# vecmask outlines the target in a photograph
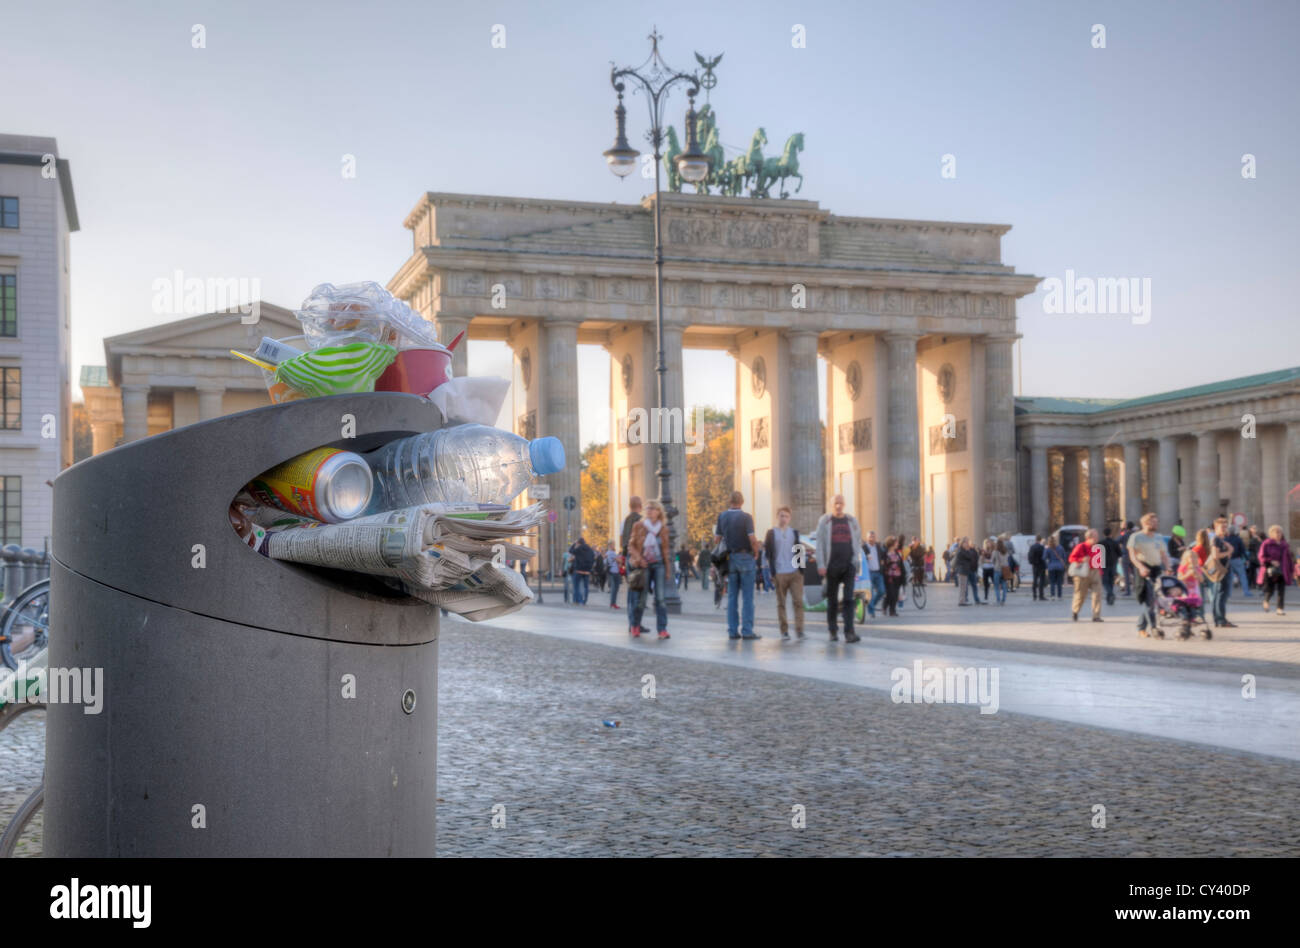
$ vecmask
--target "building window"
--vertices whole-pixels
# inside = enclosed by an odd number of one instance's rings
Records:
[[[5,196],[0,198],[0,228],[15,229],[19,228],[19,198]]]
[[[5,545],[12,544],[21,545],[22,539],[21,529],[22,519],[21,494],[21,476],[1,476],[0,481],[0,497],[3,515],[0,542]]]
[[[16,286],[17,278],[15,274],[0,274],[0,336],[17,337],[17,295]]]
[[[6,430],[21,430],[21,368],[3,368],[0,372],[0,394],[2,394],[2,405],[0,409],[0,427]]]

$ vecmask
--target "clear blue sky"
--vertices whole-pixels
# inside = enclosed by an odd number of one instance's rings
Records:
[[[635,202],[645,189],[642,179],[616,180],[599,157],[613,137],[608,62],[640,63],[655,23],[670,63],[689,69],[694,52],[726,52],[712,98],[726,143],[742,146],[761,124],[777,148],[793,130],[806,132],[804,196],[839,214],[1010,223],[1003,258],[1028,274],[1151,278],[1152,322],[1044,315],[1040,294],[1020,302],[1025,394],[1127,396],[1300,364],[1296,270],[1300,201],[1299,4],[1163,2],[708,3],[192,3],[0,2],[0,131],[55,136],[72,167],[83,229],[72,242],[74,363],[102,363],[102,337],[162,321],[151,309],[151,282],[179,268],[188,275],[258,278],[264,299],[293,306],[319,281],[389,280],[411,249],[402,219],[424,190]],[[729,405],[734,394],[725,354],[691,356],[688,400]],[[602,351],[583,352],[584,402],[608,388]],[[489,372],[503,361],[501,348],[480,345],[473,368]],[[1242,154],[1256,155],[1258,179],[1242,180]],[[603,436],[604,418],[584,419],[584,439]],[[956,155],[957,179],[940,177],[940,158]],[[806,26],[807,49],[790,45],[794,23]],[[356,179],[340,175],[343,154],[356,155]],[[192,25],[206,28],[206,49],[191,48]],[[493,24],[506,27],[506,48],[491,48]],[[1106,49],[1090,45],[1095,23],[1106,26]],[[630,109],[635,135],[645,130],[643,112]]]

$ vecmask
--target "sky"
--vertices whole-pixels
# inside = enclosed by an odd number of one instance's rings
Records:
[[[840,215],[1005,223],[1003,261],[1038,277],[1132,278],[1151,288],[1146,315],[1053,313],[1046,286],[1019,302],[1021,390],[1027,395],[1130,397],[1300,364],[1297,297],[1291,285],[1300,253],[1300,174],[1298,4],[1293,2],[773,2],[620,4],[577,2],[89,2],[0,2],[0,132],[54,136],[71,167],[82,228],[72,239],[73,367],[104,362],[102,338],[175,318],[154,308],[153,282],[179,269],[188,277],[256,280],[261,298],[293,308],[319,282],[388,281],[411,253],[403,219],[425,190],[634,203],[650,188],[641,178],[615,179],[600,156],[614,138],[608,66],[640,64],[655,26],[669,64],[694,69],[694,52],[724,56],[711,97],[725,144],[740,148],[762,124],[776,149],[796,130],[806,134],[804,197]],[[731,406],[735,390],[726,353],[687,352],[687,402]],[[597,347],[581,347],[582,402],[601,405],[608,388],[608,357]],[[470,343],[471,373],[508,374],[505,344]],[[609,417],[598,409],[582,415],[582,441],[605,440]],[[629,137],[647,128],[640,100],[631,100]],[[668,110],[678,127],[686,102],[679,95]],[[1242,176],[1244,155],[1253,155],[1254,177]],[[341,173],[350,154],[356,176]]]

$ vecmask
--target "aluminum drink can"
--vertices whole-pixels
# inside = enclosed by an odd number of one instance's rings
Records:
[[[332,448],[318,448],[281,463],[250,481],[246,488],[258,502],[329,523],[337,523],[357,517],[364,511],[370,500],[373,484],[369,464],[357,453]]]

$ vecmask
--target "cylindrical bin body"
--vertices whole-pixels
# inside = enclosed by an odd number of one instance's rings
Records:
[[[48,652],[52,680],[59,675],[66,694],[47,711],[44,847],[47,856],[431,856],[435,843],[437,608],[387,589],[378,579],[269,560],[250,549],[232,529],[227,512],[231,499],[255,474],[322,444],[364,452],[394,438],[440,427],[441,415],[426,399],[385,393],[300,400],[207,421],[123,446],[66,469],[55,481],[51,613],[59,618]],[[82,682],[80,702],[66,701],[72,679]]]
[[[4,596],[6,600],[14,599],[22,589],[23,572],[21,548],[15,544],[9,544],[0,549],[0,562],[3,562]]]
[[[23,579],[23,588],[29,586],[38,580],[40,555],[34,548],[27,547],[22,549]]]

